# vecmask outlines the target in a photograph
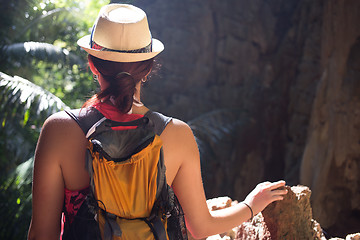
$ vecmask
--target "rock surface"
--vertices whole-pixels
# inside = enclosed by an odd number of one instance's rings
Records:
[[[322,231],[318,223],[313,219],[310,201],[311,192],[309,188],[302,186],[295,186],[293,187],[287,187],[288,193],[283,201],[270,204],[262,213],[264,217],[264,220],[271,234],[272,239],[325,239],[322,233]]]
[[[348,225],[353,230],[360,230],[360,223],[359,219],[360,213],[360,147],[359,143],[360,127],[360,25],[355,23],[360,22],[360,1],[328,1],[324,4],[323,29],[321,40],[321,77],[317,89],[312,111],[305,150],[303,155],[301,169],[301,183],[310,187],[313,191],[312,202],[315,216],[325,229],[333,226],[338,222]]]

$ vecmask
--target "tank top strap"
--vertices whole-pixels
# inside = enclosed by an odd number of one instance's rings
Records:
[[[157,112],[154,112],[150,110],[143,116],[150,118],[149,119],[153,125],[154,129],[156,134],[160,136],[161,134],[168,124],[172,119],[172,117],[169,117]]]

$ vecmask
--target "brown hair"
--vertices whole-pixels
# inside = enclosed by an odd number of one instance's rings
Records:
[[[121,112],[125,113],[129,112],[132,106],[133,102],[133,96],[136,90],[136,85],[150,73],[154,63],[154,58],[148,60],[137,62],[116,62],[105,60],[100,59],[89,54],[89,60],[93,62],[94,65],[100,73],[105,81],[110,84],[107,88],[101,91],[96,94],[84,104],[84,107],[88,106],[96,102],[110,98],[112,98],[114,104]]]

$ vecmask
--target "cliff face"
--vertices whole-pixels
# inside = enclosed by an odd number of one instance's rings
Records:
[[[227,195],[240,200],[260,181],[284,178],[291,185],[301,183],[311,187],[314,218],[331,233],[355,232],[360,224],[360,176],[359,120],[360,88],[360,2],[356,0],[318,0],[282,0],[274,1],[262,0],[218,1],[212,0],[204,2],[193,0],[150,0],[134,2],[147,11],[153,36],[162,40],[166,48],[158,60],[162,66],[158,75],[153,76],[143,95],[145,101],[151,108],[187,121],[194,119],[191,123],[199,142],[202,159],[204,183],[208,197]],[[212,112],[224,108],[231,110]]]
[[[360,26],[360,1],[327,1],[324,6],[323,25],[321,39],[321,77],[317,88],[312,110],[306,145],[302,160],[301,171],[301,182],[311,187],[313,191],[313,200],[314,214],[321,222],[324,227],[334,226],[338,221],[345,222],[349,218],[359,217],[360,209],[360,144],[359,140],[360,134]]]

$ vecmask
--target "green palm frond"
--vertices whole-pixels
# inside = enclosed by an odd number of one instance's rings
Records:
[[[0,144],[0,150],[6,153],[0,156],[8,159],[0,159],[0,166],[6,163],[4,171],[10,171],[15,165],[28,159],[33,153],[38,134],[34,135],[34,131],[38,133],[42,124],[48,116],[60,110],[68,108],[60,99],[51,93],[25,79],[16,76],[12,77],[0,72],[0,137],[2,141]]]
[[[48,43],[38,42],[26,42],[22,43],[16,43],[4,46],[3,51],[6,56],[13,60],[23,63],[31,62],[32,59],[41,60],[45,61],[49,63],[61,63],[69,65],[84,65],[85,62],[78,56],[70,52],[66,49],[61,48]]]
[[[0,120],[3,126],[5,125],[7,120],[14,120],[17,122],[22,122],[22,126],[26,125],[31,113],[35,114],[31,117],[40,117],[40,122],[42,120],[51,114],[67,107],[60,99],[48,91],[29,81],[18,76],[12,77],[0,72]],[[17,120],[13,118],[17,116]]]

